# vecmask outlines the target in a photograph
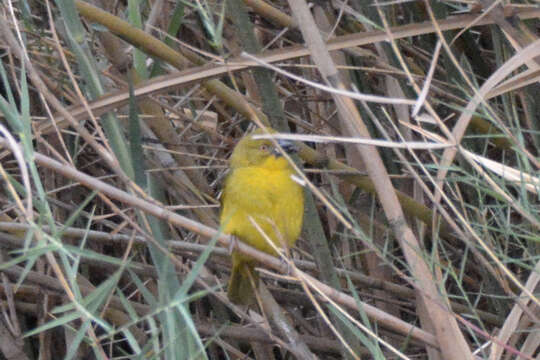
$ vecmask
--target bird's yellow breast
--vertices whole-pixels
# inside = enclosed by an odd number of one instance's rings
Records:
[[[242,241],[265,252],[275,255],[275,251],[264,237],[249,220],[249,216],[256,222],[273,243],[279,247],[292,246],[300,234],[302,226],[304,204],[303,189],[291,177],[294,171],[284,158],[272,156],[259,166],[251,166],[232,169],[226,180],[223,197],[223,206],[221,216],[221,223],[224,227],[223,232],[237,236]]]

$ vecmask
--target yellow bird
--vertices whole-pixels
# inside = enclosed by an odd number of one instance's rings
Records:
[[[299,236],[302,228],[304,205],[303,188],[290,177],[296,172],[289,163],[269,139],[253,139],[253,135],[265,134],[260,128],[241,139],[235,148],[230,158],[230,171],[226,179],[222,197],[222,207],[220,222],[224,233],[233,235],[239,240],[269,254],[277,255],[273,248],[250,220],[255,221],[272,242],[279,248],[287,248],[292,246]],[[232,270],[228,288],[228,296],[231,301],[238,304],[249,304],[253,302],[254,296],[250,274],[256,286],[258,279],[254,270],[255,260],[234,250],[232,256]],[[294,151],[294,144],[289,141],[277,140],[281,147],[288,152]]]

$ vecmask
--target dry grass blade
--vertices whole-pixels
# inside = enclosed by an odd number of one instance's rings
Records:
[[[0,358],[41,358],[258,359],[501,359],[538,357],[539,213],[540,100],[538,28],[540,9],[534,2],[504,3],[498,0],[462,1],[352,1],[256,0],[118,1],[9,1],[0,2],[0,296]],[[252,158],[246,163],[264,176],[248,176],[237,197],[248,202],[236,225],[254,230],[264,221],[267,241],[248,246],[250,239],[222,234],[233,231],[220,214],[220,193],[231,178],[227,173],[233,147],[256,127],[269,130],[257,149],[278,160],[261,163]],[[231,243],[256,270],[260,286],[252,306],[237,306],[225,291],[231,277]],[[294,244],[287,238],[288,210],[299,204],[302,192],[296,185],[304,187],[303,231]],[[297,189],[287,200],[281,181]],[[287,177],[278,176],[284,159],[289,163]],[[247,190],[258,187],[265,196],[250,197]],[[258,207],[268,209],[262,220]]]
[[[500,163],[478,155],[472,153],[467,151],[462,151],[484,167],[488,169],[503,178],[515,184],[524,186],[526,190],[537,194],[540,184],[540,180],[537,176],[532,176],[517,169],[512,168]]]
[[[524,300],[518,299],[512,310],[507,318],[505,323],[497,337],[500,343],[506,344],[511,336],[516,334],[518,332],[522,332],[527,333],[527,328],[519,329],[521,317],[524,315],[524,309],[528,308],[532,310],[538,305],[529,308],[528,300]],[[536,272],[533,272],[525,284],[526,289],[530,292],[534,292],[540,282],[540,261],[535,268]],[[502,358],[504,349],[502,346],[495,344],[491,350],[489,360],[497,360]],[[528,352],[532,358],[534,351],[530,351],[523,352],[526,356]],[[530,339],[536,339],[536,343],[538,346],[538,337],[534,336]],[[533,310],[532,312],[537,314],[538,312]],[[534,321],[538,322],[538,316]],[[527,295],[522,298],[528,299]],[[535,332],[534,327],[533,328],[532,332]],[[524,322],[527,324],[530,322]]]

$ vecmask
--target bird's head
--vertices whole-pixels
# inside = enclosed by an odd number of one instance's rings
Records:
[[[257,129],[240,140],[240,141],[236,146],[230,158],[230,164],[232,168],[246,167],[251,166],[273,166],[281,167],[288,166],[287,160],[281,156],[281,152],[271,139],[254,139],[253,136],[267,134],[263,129]],[[296,145],[291,141],[278,139],[277,142],[286,153],[292,153],[296,151]],[[276,131],[269,130],[270,134]]]

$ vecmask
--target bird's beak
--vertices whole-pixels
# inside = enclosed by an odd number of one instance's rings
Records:
[[[286,153],[291,154],[295,153],[299,150],[297,146],[294,142],[290,140],[278,139],[277,142],[280,146]],[[274,149],[274,154],[277,156],[282,156],[278,148]]]

